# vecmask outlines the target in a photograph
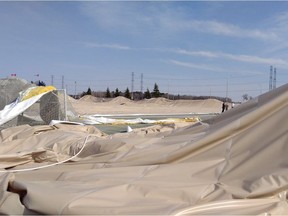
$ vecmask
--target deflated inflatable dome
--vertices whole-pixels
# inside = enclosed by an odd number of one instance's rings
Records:
[[[8,78],[0,79],[0,110],[2,110],[5,106],[5,105],[9,104],[15,100],[19,95],[19,91],[20,92],[34,85],[23,79],[12,77],[14,78]]]

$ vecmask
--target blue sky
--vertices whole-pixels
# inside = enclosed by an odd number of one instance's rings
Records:
[[[105,91],[108,87],[112,91],[117,88],[123,92],[127,87],[132,91],[132,71],[134,75],[133,91],[141,91],[141,74],[143,74],[143,92],[148,88],[151,92],[156,82],[161,92],[176,94],[226,96],[230,97],[236,101],[241,101],[243,93],[254,97],[269,90],[269,76],[271,64],[277,71],[277,87],[288,82],[288,2],[282,1],[184,1],[128,1],[124,2],[98,1],[64,1],[60,2],[40,1],[24,1],[6,2],[0,2],[0,24],[1,28],[0,41],[0,54],[1,62],[0,67],[1,79],[16,73],[18,77],[31,81],[39,79],[50,85],[53,77],[53,84],[58,88],[62,88],[62,77],[64,77],[64,86],[70,94],[86,91],[90,87],[94,91]],[[39,74],[39,78],[34,75]]]

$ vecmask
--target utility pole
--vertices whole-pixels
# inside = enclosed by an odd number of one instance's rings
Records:
[[[228,90],[229,86],[229,72],[227,71],[226,85],[226,103],[228,100],[228,92],[229,88]]]
[[[54,86],[54,75],[52,75],[51,78],[51,85]]]
[[[76,90],[77,82],[75,80],[75,92],[74,97],[76,100]]]
[[[211,98],[211,87],[210,89],[209,98]]]
[[[62,74],[62,89],[64,89],[64,76]]]
[[[276,68],[274,68],[274,74],[273,85],[273,89],[277,88],[276,87]]]
[[[167,86],[168,88],[167,93],[168,91],[167,95],[167,99],[169,99],[170,85],[170,78],[168,81],[168,86]]]
[[[141,88],[140,87],[141,94],[141,99],[143,99],[143,73],[141,73],[141,84],[140,82],[141,86],[140,84]]]
[[[227,77],[226,84],[226,103],[228,100],[228,79]]]
[[[134,87],[134,72],[132,72],[132,76],[131,85],[131,99],[133,100],[134,99],[133,95]]]

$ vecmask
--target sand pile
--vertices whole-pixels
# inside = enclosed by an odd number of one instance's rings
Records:
[[[121,96],[120,96],[109,101],[99,101],[90,96],[84,98],[74,102],[72,100],[72,105],[76,111],[80,114],[86,114],[90,115],[97,114],[176,114],[199,113],[217,113],[221,112],[222,102],[218,100],[213,99],[201,100],[169,100],[165,98],[158,98],[146,99],[138,101],[133,101]]]
[[[138,102],[141,103],[152,104],[159,105],[167,105],[171,104],[172,101],[165,98],[159,97],[161,98],[157,98],[145,99]]]
[[[78,100],[80,101],[83,102],[102,102],[103,100],[104,99],[100,98],[90,95],[86,95],[82,97]]]
[[[129,99],[122,96],[117,96],[119,97],[114,98],[111,100],[106,103],[108,103],[114,105],[123,105],[132,103],[133,101]]]

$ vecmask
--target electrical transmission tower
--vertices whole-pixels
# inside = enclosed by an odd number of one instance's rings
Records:
[[[273,90],[272,89],[272,81],[273,77],[272,79],[273,75],[273,66],[270,66],[270,71],[269,84],[269,91]]]
[[[270,66],[270,70],[269,85],[269,91],[271,91],[271,90],[276,88],[276,68],[274,68],[274,74],[273,71],[273,66]]]

